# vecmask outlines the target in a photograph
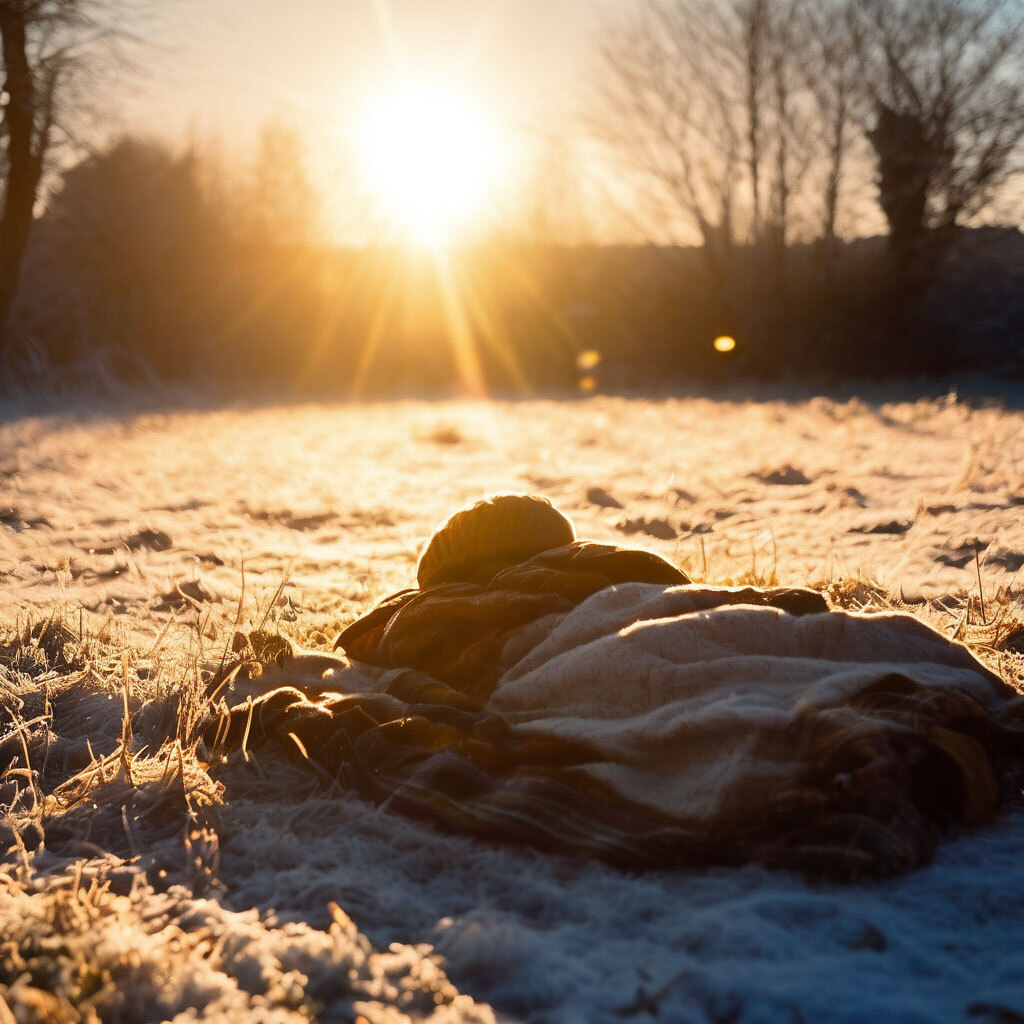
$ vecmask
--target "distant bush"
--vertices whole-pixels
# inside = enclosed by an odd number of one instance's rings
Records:
[[[203,355],[202,335],[210,305],[211,285],[222,277],[227,254],[223,224],[201,186],[197,159],[191,154],[177,155],[158,143],[127,138],[68,170],[37,227],[30,251],[19,315],[24,329],[44,340],[53,361],[58,364],[102,347],[138,352],[161,376],[181,376]]]

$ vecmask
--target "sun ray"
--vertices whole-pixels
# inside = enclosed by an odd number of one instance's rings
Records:
[[[219,331],[219,341],[223,343],[239,334],[246,327],[256,321],[258,314],[267,310],[283,294],[287,294],[292,285],[302,277],[304,265],[300,257],[293,257],[281,262],[268,287],[264,288],[251,302],[240,308],[237,312]]]
[[[473,321],[479,325],[482,337],[504,366],[516,388],[521,392],[525,393],[529,391],[529,382],[504,331],[497,323],[475,291],[471,282],[463,276],[461,280],[460,292]]]
[[[553,327],[556,335],[563,343],[566,350],[576,352],[580,346],[579,336],[564,314],[553,306],[544,296],[543,291],[525,267],[513,257],[505,262],[505,266],[507,270],[522,287],[535,308],[539,311],[548,324]]]
[[[397,278],[390,278],[387,289],[381,299],[369,331],[363,344],[358,361],[353,371],[350,389],[350,397],[355,398],[360,397],[386,326],[394,310],[398,294]]]
[[[469,320],[466,313],[453,272],[450,260],[443,253],[434,262],[437,282],[448,334],[455,362],[459,392],[462,397],[487,398],[486,379]]]

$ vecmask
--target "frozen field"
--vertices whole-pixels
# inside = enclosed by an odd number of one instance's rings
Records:
[[[217,662],[243,600],[242,621],[269,618],[309,647],[327,645],[341,627],[378,599],[413,582],[419,548],[440,519],[488,492],[527,491],[545,495],[576,522],[577,535],[655,549],[699,580],[831,585],[857,605],[899,604],[953,633],[971,603],[992,624],[1024,618],[1024,413],[948,400],[880,405],[819,399],[790,403],[596,398],[578,402],[408,403],[143,412],[103,405],[78,414],[36,416],[0,408],[0,622],[25,624],[59,607],[85,631],[114,633],[133,650],[132,672],[151,679],[157,648]],[[987,830],[949,843],[933,867],[879,886],[825,887],[756,868],[636,877],[436,833],[356,801],[313,793],[305,780],[240,783],[237,765],[220,818],[217,905],[195,898],[192,910],[223,943],[201,959],[214,980],[193,989],[170,975],[162,984],[169,1018],[192,1003],[226,1019],[347,1019],[315,991],[333,963],[321,947],[334,901],[369,939],[377,971],[421,979],[439,953],[455,989],[435,999],[437,1020],[498,1018],[537,1021],[1011,1021],[1024,1019],[1024,813],[1019,807]],[[381,981],[358,1011],[382,1022],[427,1017],[429,1011]],[[140,887],[137,907],[120,906],[127,935],[158,895]],[[989,653],[1009,678],[1020,679],[1023,656],[1013,647]],[[49,898],[41,881],[0,914]]]
[[[1024,414],[947,402],[870,406],[819,399],[793,404],[689,400],[649,402],[601,398],[577,403],[538,402],[453,405],[408,403],[347,407],[295,406],[250,410],[28,417],[0,422],[0,581],[5,615],[62,600],[100,617],[118,616],[135,632],[163,628],[177,584],[200,581],[195,592],[213,616],[233,613],[244,570],[248,587],[273,590],[287,573],[292,606],[313,621],[332,627],[413,578],[419,548],[434,526],[456,508],[486,493],[524,490],[546,495],[576,522],[578,535],[650,547],[698,577],[719,581],[755,572],[789,583],[819,582],[862,572],[913,603],[977,588],[977,549],[985,588],[1011,586],[1024,561]]]

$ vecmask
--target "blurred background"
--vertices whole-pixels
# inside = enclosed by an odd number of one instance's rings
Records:
[[[183,383],[226,394],[261,393],[322,397],[596,392],[802,376],[827,383],[929,375],[940,380],[968,373],[1024,378],[1024,5],[1015,0],[314,0],[0,0],[3,72],[0,179],[0,387],[36,381]]]

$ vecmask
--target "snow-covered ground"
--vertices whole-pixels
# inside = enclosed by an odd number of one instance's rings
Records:
[[[745,402],[595,398],[577,402],[423,403],[140,411],[112,405],[42,417],[0,407],[0,620],[25,619],[62,603],[95,628],[112,621],[140,643],[191,643],[199,632],[213,649],[235,619],[240,594],[264,607],[283,579],[287,583],[272,615],[307,645],[326,644],[341,626],[385,594],[412,584],[419,547],[441,518],[486,493],[525,490],[546,495],[575,521],[578,535],[653,548],[699,578],[804,584],[862,575],[878,580],[882,592],[952,631],[957,621],[943,606],[980,588],[990,607],[1021,609],[1019,571],[1024,564],[1024,412],[938,400],[871,405],[858,401]],[[394,942],[433,945],[460,991],[494,1006],[499,1016],[534,1021],[1010,1021],[1024,1018],[1024,809],[1011,810],[989,828],[946,845],[933,867],[872,887],[828,887],[757,868],[633,876],[434,832],[357,801],[320,797],[262,800],[257,782],[229,790],[220,847],[225,904],[327,928],[329,900],[341,905],[379,950]]]
[[[649,547],[701,577],[718,580],[775,569],[781,582],[804,583],[864,572],[912,602],[977,587],[976,541],[985,588],[1011,584],[1024,562],[1024,414],[943,401],[877,406],[820,398],[800,403],[596,398],[588,401],[434,405],[419,403],[118,414],[116,410],[0,421],[0,578],[6,610],[66,600],[99,616],[118,615],[135,631],[156,628],[167,616],[165,595],[178,583],[201,579],[213,612],[233,613],[244,567],[247,587],[273,589],[287,573],[294,606],[327,625],[354,614],[375,597],[410,584],[421,544],[441,518],[487,492],[525,490],[546,495],[576,522],[579,535]]]

